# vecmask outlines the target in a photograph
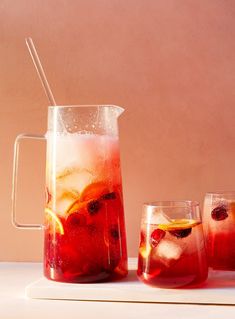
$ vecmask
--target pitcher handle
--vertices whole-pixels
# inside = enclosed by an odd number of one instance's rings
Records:
[[[20,141],[24,139],[28,139],[45,140],[45,136],[41,135],[23,134],[19,134],[16,138],[14,145],[14,150],[13,167],[12,188],[12,213],[11,215],[12,223],[16,228],[27,229],[35,229],[39,230],[43,229],[43,225],[41,224],[22,224],[16,221],[16,208],[17,188],[18,168],[19,151],[19,147]]]

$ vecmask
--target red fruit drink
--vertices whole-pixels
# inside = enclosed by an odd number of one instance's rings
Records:
[[[209,266],[214,269],[221,270],[235,270],[235,192],[225,193],[206,194],[204,205],[203,221],[206,238],[206,243],[208,258]]]
[[[90,134],[67,134],[47,135],[47,198],[45,228],[44,255],[44,272],[46,277],[53,280],[67,282],[95,282],[120,278],[127,276],[127,257],[121,177],[118,138],[109,136]]]
[[[202,225],[199,221],[191,219],[169,219],[164,213],[160,213],[154,217],[156,223],[143,222],[141,229],[141,237],[140,241],[137,276],[145,283],[154,286],[164,288],[172,288],[181,287],[189,285],[194,286],[199,284],[207,279],[208,271],[204,240],[202,229]]]

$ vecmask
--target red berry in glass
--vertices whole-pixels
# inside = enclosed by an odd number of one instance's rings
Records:
[[[219,270],[235,270],[235,192],[226,192],[224,193],[214,193],[206,194],[204,205],[203,219],[204,227],[206,238],[206,243],[209,265],[211,268]]]

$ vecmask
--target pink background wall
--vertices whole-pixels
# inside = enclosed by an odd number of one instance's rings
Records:
[[[26,49],[24,38],[29,35],[34,39],[59,104],[89,104],[112,103],[127,108],[120,121],[120,135],[129,255],[134,256],[137,252],[139,225],[142,203],[149,200],[160,199],[192,199],[201,201],[207,190],[235,189],[235,147],[235,5],[235,1],[185,0],[118,0],[76,1],[54,0],[49,1],[1,0],[0,7],[0,146],[1,151],[0,208],[0,260],[37,260],[41,258],[42,236],[39,232],[15,230],[10,224],[11,187],[13,144],[16,135],[22,132],[44,133],[46,129],[47,102]],[[20,160],[20,176],[18,212],[22,220],[42,221],[44,193],[44,171],[45,148],[42,142],[37,145],[26,142],[22,147],[23,154]]]

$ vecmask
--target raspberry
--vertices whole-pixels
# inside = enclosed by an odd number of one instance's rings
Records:
[[[220,205],[222,206],[218,206],[212,210],[211,215],[212,219],[217,220],[215,221],[220,221],[226,219],[228,217],[227,208],[225,205]]]
[[[154,247],[156,247],[159,243],[161,240],[162,239],[165,237],[166,232],[164,230],[158,229],[156,229],[152,232],[151,237],[151,245]]]
[[[101,207],[101,205],[99,201],[97,200],[94,200],[90,201],[87,205],[87,209],[90,214],[93,215],[97,214]]]
[[[119,238],[119,231],[117,227],[114,227],[110,229],[110,234],[113,239],[118,240]]]
[[[184,238],[190,235],[192,230],[192,228],[188,228],[186,229],[176,230],[170,231],[168,232],[172,235],[178,238]]]
[[[85,226],[86,224],[86,218],[85,216],[80,214],[77,212],[75,212],[68,216],[67,220],[66,222],[68,226],[72,227]]]

